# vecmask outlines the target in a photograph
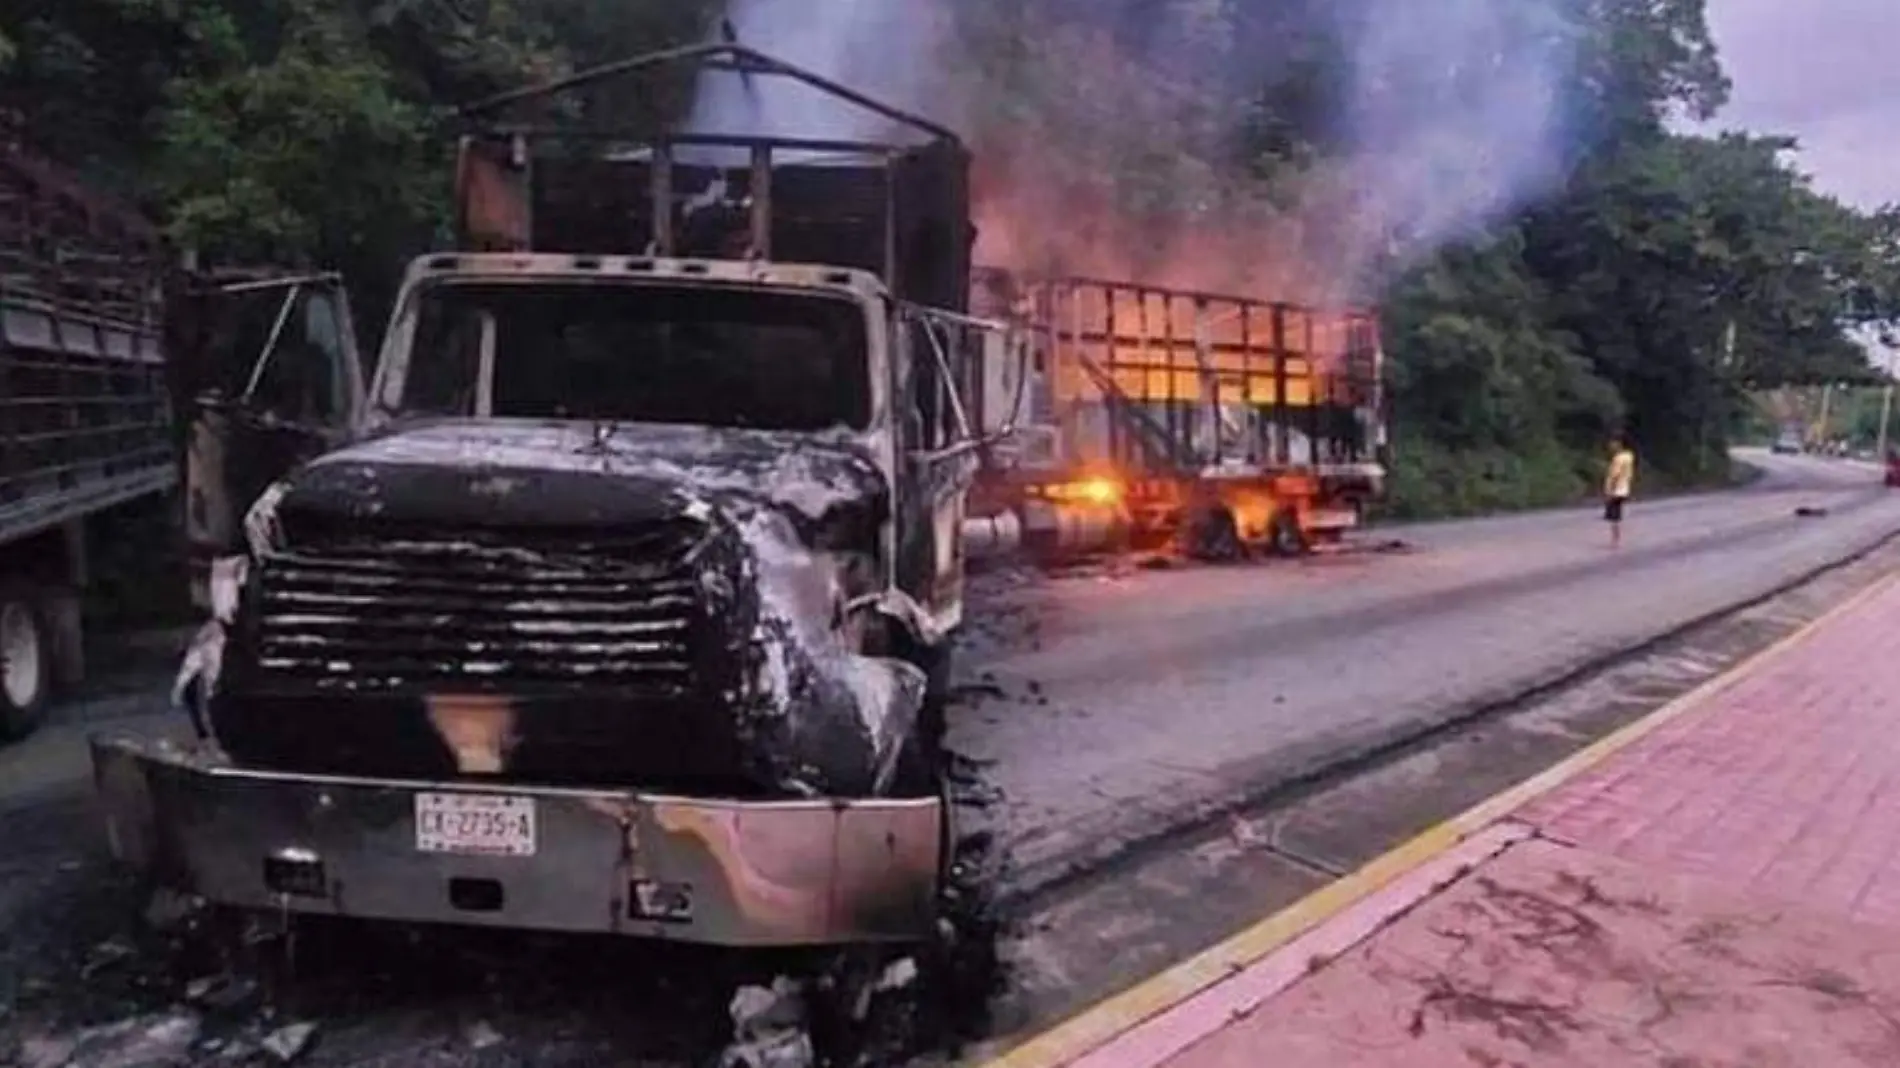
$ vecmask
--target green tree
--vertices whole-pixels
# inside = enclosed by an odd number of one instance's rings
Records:
[[[1789,141],[1731,135],[1713,139],[1676,137],[1630,147],[1585,166],[1565,198],[1532,214],[1535,251],[1527,258],[1555,295],[1551,322],[1578,337],[1604,377],[1617,387],[1629,408],[1630,427],[1653,464],[1690,477],[1724,470],[1725,427],[1743,387],[1804,379],[1864,376],[1865,360],[1842,332],[1848,297],[1842,279],[1853,259],[1844,248],[1854,234],[1836,205],[1817,196],[1779,160]]]
[[[1523,241],[1513,269],[1529,275],[1519,294],[1502,294],[1465,274],[1467,343],[1453,346],[1405,318],[1404,282],[1388,317],[1388,335],[1406,390],[1422,394],[1398,407],[1414,438],[1469,459],[1473,482],[1494,468],[1498,444],[1517,455],[1540,455],[1539,427],[1584,470],[1594,469],[1603,435],[1618,419],[1635,435],[1648,463],[1666,482],[1725,478],[1727,437],[1745,389],[1760,384],[1865,376],[1865,359],[1842,332],[1865,293],[1867,227],[1851,211],[1817,194],[1784,161],[1792,142],[1773,137],[1686,137],[1667,132],[1670,115],[1708,117],[1722,104],[1729,88],[1708,35],[1701,0],[1597,0],[1572,7],[1586,28],[1571,95],[1583,102],[1579,163],[1559,194],[1528,209],[1518,222]],[[1523,378],[1497,358],[1495,340],[1504,324],[1570,354],[1589,369],[1586,387],[1556,394],[1519,391],[1510,401],[1514,438],[1488,432],[1498,419],[1474,408],[1473,398],[1502,396],[1496,386]],[[1419,377],[1417,367],[1461,366],[1460,375]],[[1537,477],[1528,497],[1541,499],[1550,480]],[[1400,501],[1412,509],[1437,510],[1438,501]]]
[[[406,258],[440,240],[447,211],[454,129],[443,121],[447,109],[470,98],[568,72],[574,65],[678,43],[701,34],[716,5],[708,0],[26,0],[0,19],[0,40],[18,43],[14,63],[0,68],[0,98],[27,116],[30,143],[145,201],[178,241],[215,261],[320,265],[343,269],[373,294],[386,293]],[[668,94],[625,92],[614,104],[678,109],[681,95],[676,84]]]
[[[1386,303],[1385,328],[1395,359],[1390,382],[1398,428],[1393,489],[1400,510],[1413,514],[1443,514],[1562,503],[1587,490],[1591,476],[1588,446],[1599,441],[1623,418],[1623,403],[1613,387],[1597,375],[1571,335],[1551,329],[1542,316],[1550,296],[1525,265],[1526,235],[1513,227],[1483,245],[1452,248],[1398,282]]]
[[[1818,193],[1786,162],[1791,141],[1765,136],[1690,137],[1671,133],[1672,118],[1716,116],[1730,91],[1699,0],[1546,0],[1508,12],[1524,41],[1575,48],[1561,88],[1569,139],[1561,173],[1545,197],[1379,281],[1397,424],[1394,484],[1399,510],[1436,513],[1546,503],[1590,491],[1606,433],[1625,426],[1637,436],[1649,481],[1723,478],[1725,446],[1751,392],[1787,383],[1864,380],[1869,370],[1849,327],[1900,328],[1900,207],[1865,215]],[[360,284],[369,327],[407,257],[444,238],[456,103],[631,53],[705,38],[723,0],[15,0],[0,11],[0,106],[20,114],[29,142],[146,205],[178,239],[214,260],[287,262],[341,268]],[[967,131],[985,194],[1037,191],[1018,214],[1017,252],[1080,256],[1075,266],[1167,282],[1198,266],[1262,297],[1287,298],[1298,275],[1365,252],[1369,231],[1391,221],[1359,218],[1345,195],[1312,208],[1344,153],[1361,150],[1348,119],[1365,37],[1410,0],[967,0],[951,6],[935,110]],[[674,122],[690,104],[691,82],[677,76],[581,93],[569,109],[652,127]]]

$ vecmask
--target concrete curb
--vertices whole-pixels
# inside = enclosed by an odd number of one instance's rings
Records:
[[[1673,721],[1702,708],[1727,689],[1756,674],[1830,624],[1900,584],[1900,574],[1890,573],[1733,667],[1537,775],[1437,825],[1224,942],[1135,985],[985,1063],[982,1068],[1057,1068],[1084,1063],[1088,1055],[1152,1022],[1160,1032],[1146,1035],[1157,1058],[1112,1061],[1133,1068],[1163,1060],[1192,1041],[1181,1027],[1169,1027],[1163,1015],[1294,944],[1297,940],[1495,827],[1533,799],[1560,786]],[[1436,878],[1392,896],[1380,911],[1395,916],[1430,893]],[[1350,927],[1359,937],[1322,939],[1333,954],[1345,951],[1381,925],[1361,915]],[[1296,959],[1301,966],[1281,988],[1297,980],[1310,956]]]
[[[1532,827],[1507,820],[1492,825],[1423,860],[1317,922],[1311,917],[1325,914],[1312,895],[1275,915],[1283,929],[1304,929],[1248,966],[1191,994],[1073,1062],[1073,1068],[1157,1068],[1298,983],[1320,964],[1338,958],[1403,914],[1534,835]]]

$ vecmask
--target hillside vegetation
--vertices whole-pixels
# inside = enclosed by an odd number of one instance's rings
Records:
[[[1608,433],[1633,434],[1653,486],[1719,480],[1749,391],[1784,383],[1867,378],[1865,362],[1844,328],[1894,317],[1894,216],[1858,212],[1819,193],[1788,162],[1789,141],[1770,134],[1683,135],[1680,120],[1717,118],[1729,88],[1698,0],[1331,0],[967,0],[891,0],[930,29],[931,67],[955,82],[917,95],[944,103],[979,153],[979,184],[998,196],[991,220],[1019,254],[1200,275],[1256,290],[1324,283],[1381,302],[1393,371],[1395,511],[1416,515],[1549,505],[1589,492]],[[451,145],[441,126],[441,106],[640,50],[707,39],[726,15],[748,32],[767,0],[518,0],[12,0],[0,14],[0,104],[19,112],[28,142],[142,203],[179,239],[219,259],[294,261],[342,268],[362,289],[373,322],[405,257],[442,239]],[[680,121],[691,109],[691,85],[659,83],[590,102],[658,125]],[[1542,93],[1536,114],[1492,105]],[[1170,250],[1167,263],[1129,250]],[[1536,158],[1510,151],[1536,140]]]

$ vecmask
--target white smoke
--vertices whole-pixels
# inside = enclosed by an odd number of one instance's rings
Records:
[[[1340,26],[1350,59],[1349,87],[1337,122],[1348,152],[1323,169],[1311,210],[1331,207],[1332,191],[1349,196],[1348,211],[1328,212],[1354,231],[1342,250],[1354,262],[1339,264],[1346,273],[1358,273],[1389,252],[1405,262],[1475,233],[1554,190],[1566,175],[1571,132],[1566,121],[1566,89],[1572,83],[1577,34],[1547,0],[1362,0],[1352,24]]]
[[[1567,168],[1566,88],[1574,83],[1576,28],[1566,17],[1575,0],[1340,0],[1312,5],[1299,30],[1330,39],[1346,60],[1331,93],[1327,154],[1297,180],[1282,171],[1267,183],[1224,152],[1240,138],[1251,95],[1290,63],[1285,26],[1300,6],[1283,0],[1176,0],[1119,26],[1116,5],[1069,5],[1069,19],[1044,25],[1023,44],[1034,70],[1000,98],[980,81],[990,56],[960,56],[950,20],[960,0],[732,0],[738,40],[894,104],[960,126],[979,153],[978,171],[1004,166],[1007,205],[984,205],[984,240],[1013,257],[1072,262],[1077,271],[1156,274],[1141,280],[1241,292],[1298,287],[1269,295],[1308,300],[1376,287],[1385,273],[1482,229],[1554,190]],[[786,81],[710,73],[701,85],[692,121],[696,131],[875,140],[889,133],[887,121]],[[1172,188],[1180,216],[1169,230],[1129,223],[1130,207],[1075,196],[1124,166],[1149,174],[1149,187]],[[1002,114],[1016,125],[1002,132],[973,117]]]
[[[738,42],[899,108],[916,110],[932,77],[942,26],[938,0],[732,0],[729,14]],[[691,132],[796,138],[877,141],[891,134],[889,120],[788,78],[775,76],[744,78],[729,72],[709,71],[701,78],[689,127]]]

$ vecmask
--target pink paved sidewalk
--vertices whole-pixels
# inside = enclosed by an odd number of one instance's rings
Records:
[[[1337,1068],[1472,1068],[1647,1065],[1658,1068],[1900,1066],[1900,585],[1893,585],[1831,620],[1732,685],[1466,843],[1467,859],[1440,858],[1471,869],[1393,920],[1354,909],[1082,1059],[1077,1068]]]

